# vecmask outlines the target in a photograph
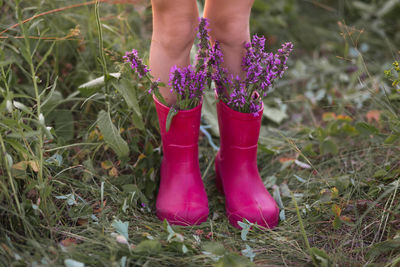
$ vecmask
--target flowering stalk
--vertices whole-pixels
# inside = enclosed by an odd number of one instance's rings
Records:
[[[194,66],[190,65],[186,67],[180,68],[173,66],[170,71],[169,84],[171,87],[171,92],[175,93],[177,97],[176,108],[179,110],[184,110],[196,107],[200,102],[204,93],[205,88],[211,84],[211,76],[212,68],[207,65],[208,55],[210,48],[210,44],[208,32],[208,21],[204,18],[200,18],[197,34],[199,41],[197,45],[196,65]]]
[[[216,86],[216,91],[220,99],[233,109],[240,112],[257,114],[262,106],[262,98],[266,96],[269,90],[273,85],[274,81],[282,77],[287,67],[287,60],[293,48],[293,44],[289,42],[282,45],[275,54],[270,52],[265,52],[265,38],[254,35],[251,42],[245,45],[246,53],[242,61],[242,68],[245,74],[244,78],[229,76],[226,69],[221,66],[223,60],[223,56],[218,42],[216,42],[210,53],[209,63],[213,66],[215,70],[212,76]]]
[[[148,90],[149,94],[154,93],[161,102],[166,105],[166,102],[162,96],[159,91],[159,86],[163,86],[163,82],[162,84],[159,79],[154,80],[152,76],[150,74],[150,70],[147,65],[144,64],[142,60],[139,56],[137,50],[133,49],[132,50],[131,52],[126,52],[124,57],[122,58],[126,61],[124,62],[130,63],[130,66],[135,72],[138,76],[139,79],[143,79],[143,78],[147,79],[150,83],[150,89]]]
[[[210,48],[208,30],[208,21],[204,18],[200,18],[197,36],[199,40],[197,45],[198,51],[196,58],[197,62],[195,66],[190,65],[186,67],[181,68],[174,66],[170,69],[169,84],[171,87],[171,92],[175,93],[177,97],[177,103],[171,108],[175,113],[180,110],[185,110],[194,108],[200,103],[206,87],[210,85],[212,68],[207,65],[208,55]],[[166,104],[159,92],[159,86],[163,86],[158,80],[154,81],[153,80],[149,73],[150,69],[144,64],[137,51],[133,49],[131,52],[127,52],[123,58],[129,63],[131,67],[137,74],[139,79],[147,78],[151,83],[151,87],[148,93],[154,93],[159,100]]]

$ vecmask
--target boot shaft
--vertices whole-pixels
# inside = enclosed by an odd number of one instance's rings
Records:
[[[188,148],[192,147],[197,149],[199,133],[199,129],[201,116],[201,112],[202,104],[200,104],[196,107],[190,110],[182,110],[177,113],[173,118],[168,133],[166,130],[166,124],[167,118],[170,108],[164,105],[153,96],[153,100],[154,100],[159,122],[160,132],[162,138],[163,148],[164,153],[168,151],[165,150],[172,149]]]
[[[222,154],[228,154],[236,150],[240,150],[242,155],[246,158],[255,156],[258,142],[262,116],[263,112],[263,108],[255,115],[251,113],[243,113],[233,110],[221,100],[217,102],[217,108],[219,128],[221,138],[220,145]]]

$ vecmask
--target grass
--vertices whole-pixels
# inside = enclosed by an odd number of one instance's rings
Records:
[[[146,1],[72,1],[68,7],[53,1],[0,1],[0,83],[0,263],[5,266],[43,265],[90,266],[172,266],[212,265],[221,266],[396,266],[400,263],[399,214],[399,94],[393,81],[384,77],[384,73],[399,56],[398,14],[400,7],[397,1],[284,1],[255,1],[251,22],[253,32],[268,36],[269,46],[274,50],[283,40],[295,43],[295,56],[284,79],[274,89],[267,100],[259,143],[258,166],[266,186],[281,205],[281,222],[273,231],[244,223],[242,232],[230,226],[225,216],[224,199],[215,189],[213,164],[215,152],[207,136],[202,134],[199,140],[200,166],[209,199],[210,217],[206,223],[193,227],[170,226],[155,217],[155,199],[157,191],[161,141],[158,132],[157,119],[151,97],[147,92],[148,83],[140,84],[121,60],[125,51],[135,48],[146,58],[151,34],[151,9]],[[202,122],[215,144],[219,145],[212,93],[205,97]],[[119,79],[112,73],[121,73]]]

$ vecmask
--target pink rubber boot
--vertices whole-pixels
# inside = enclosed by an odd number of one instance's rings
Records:
[[[209,213],[207,197],[201,177],[198,158],[198,140],[201,115],[201,104],[190,110],[179,111],[172,120],[169,131],[166,133],[166,120],[170,108],[161,103],[153,96],[159,121],[160,130],[162,141],[163,156],[160,173],[160,185],[156,203],[157,216],[162,220],[167,219],[168,223],[179,225],[195,225],[206,221]]]
[[[266,189],[260,177],[257,166],[257,146],[263,111],[263,106],[256,117],[250,113],[242,113],[233,110],[222,101],[218,101],[217,107],[220,135],[220,148],[215,161],[217,188],[225,195],[226,201],[226,210],[229,221],[233,226],[240,229],[237,221],[243,221],[244,217],[250,222],[269,228],[275,227],[278,222],[279,209],[275,201]]]

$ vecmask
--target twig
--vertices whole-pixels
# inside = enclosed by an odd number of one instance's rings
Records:
[[[17,23],[11,26],[0,32],[0,38],[5,38],[1,36],[1,35],[12,29],[17,27],[39,17],[59,12],[74,8],[90,5],[96,4],[96,0],[95,0],[87,2],[78,4],[76,4],[72,5],[55,9],[40,13],[22,21],[21,23]],[[103,2],[111,4],[132,4],[142,2],[142,0],[98,0],[98,2]]]

